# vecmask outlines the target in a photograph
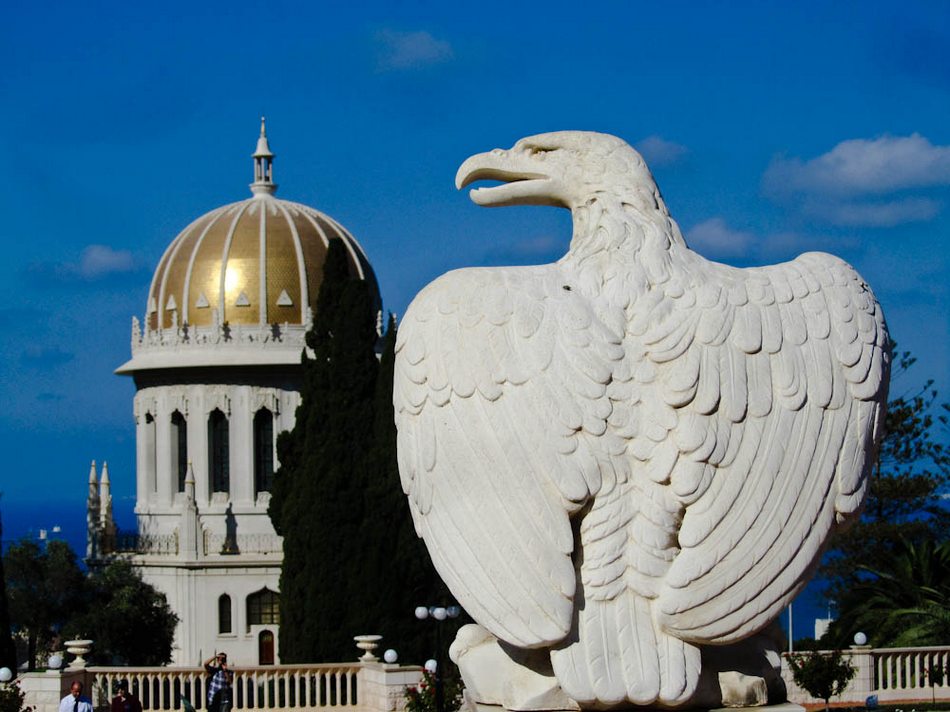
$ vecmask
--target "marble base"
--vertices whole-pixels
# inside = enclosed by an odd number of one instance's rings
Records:
[[[663,712],[670,712],[674,709],[682,709],[686,712],[805,712],[805,707],[794,703],[786,702],[776,704],[751,707],[688,708],[636,707],[612,708],[618,712],[637,712],[651,710],[663,710]],[[506,708],[500,705],[478,703],[466,698],[459,712],[506,712]],[[545,712],[568,712],[559,708],[551,708]]]

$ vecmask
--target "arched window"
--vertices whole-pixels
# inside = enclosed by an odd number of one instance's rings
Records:
[[[219,634],[227,634],[232,633],[232,613],[231,600],[230,596],[226,594],[222,594],[218,600],[218,624]]]
[[[262,408],[255,413],[253,424],[254,456],[254,472],[255,494],[262,492],[269,492],[272,486],[274,469],[273,446],[273,414],[266,408]]]
[[[229,492],[229,426],[228,419],[220,409],[216,409],[209,414],[208,423],[208,469],[212,486],[212,492]]]
[[[183,492],[185,488],[185,481],[187,473],[188,456],[187,437],[187,425],[185,417],[176,409],[171,416],[171,451],[173,467],[177,473],[178,491]]]
[[[273,591],[266,588],[249,595],[247,599],[247,626],[262,624],[268,625],[279,625],[280,621],[279,602],[279,595]]]

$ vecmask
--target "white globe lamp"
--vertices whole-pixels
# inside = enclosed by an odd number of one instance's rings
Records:
[[[862,632],[857,632],[854,636],[853,640],[855,645],[862,646],[867,644],[867,636]]]

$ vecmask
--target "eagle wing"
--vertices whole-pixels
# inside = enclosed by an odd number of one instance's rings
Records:
[[[537,647],[563,639],[571,628],[576,579],[571,556],[574,546],[570,515],[580,509],[600,482],[601,466],[582,434],[604,435],[611,406],[606,392],[617,362],[624,358],[619,335],[610,332],[592,312],[588,302],[571,289],[555,265],[541,267],[461,270],[446,274],[425,288],[409,307],[399,329],[396,350],[394,400],[400,475],[418,534],[425,540],[437,571],[467,611],[499,638],[521,647]]]
[[[654,608],[657,623],[674,636],[696,643],[730,643],[751,634],[772,620],[803,586],[806,573],[816,564],[833,525],[859,513],[873,459],[872,444],[883,417],[889,370],[888,336],[882,313],[868,287],[849,265],[829,255],[813,252],[778,266],[739,270],[706,261],[686,251],[682,275],[653,291],[652,304],[641,304],[629,328],[643,348],[642,389],[652,391],[652,399],[677,412],[666,438],[648,443],[634,437],[631,450],[645,460],[650,477],[667,482],[684,507],[678,539],[680,550],[667,573]]]

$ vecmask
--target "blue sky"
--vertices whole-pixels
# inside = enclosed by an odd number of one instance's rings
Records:
[[[0,28],[0,176],[0,245],[0,447],[7,457],[0,480],[5,518],[19,508],[83,499],[89,461],[108,459],[116,493],[128,505],[134,489],[133,384],[111,372],[128,357],[131,315],[143,313],[149,277],[164,248],[189,221],[220,204],[246,198],[259,114],[266,113],[281,197],[302,201],[335,216],[357,236],[376,268],[387,308],[400,314],[421,286],[445,271],[461,266],[550,262],[565,252],[571,230],[568,213],[545,208],[479,209],[452,185],[457,166],[469,155],[545,130],[584,129],[615,133],[641,148],[691,246],[710,257],[741,266],[780,261],[812,248],[833,252],[853,263],[878,293],[895,339],[920,358],[904,390],[929,377],[948,386],[948,234],[950,227],[950,7],[945,3],[640,3],[232,2],[224,3],[12,3]]]

